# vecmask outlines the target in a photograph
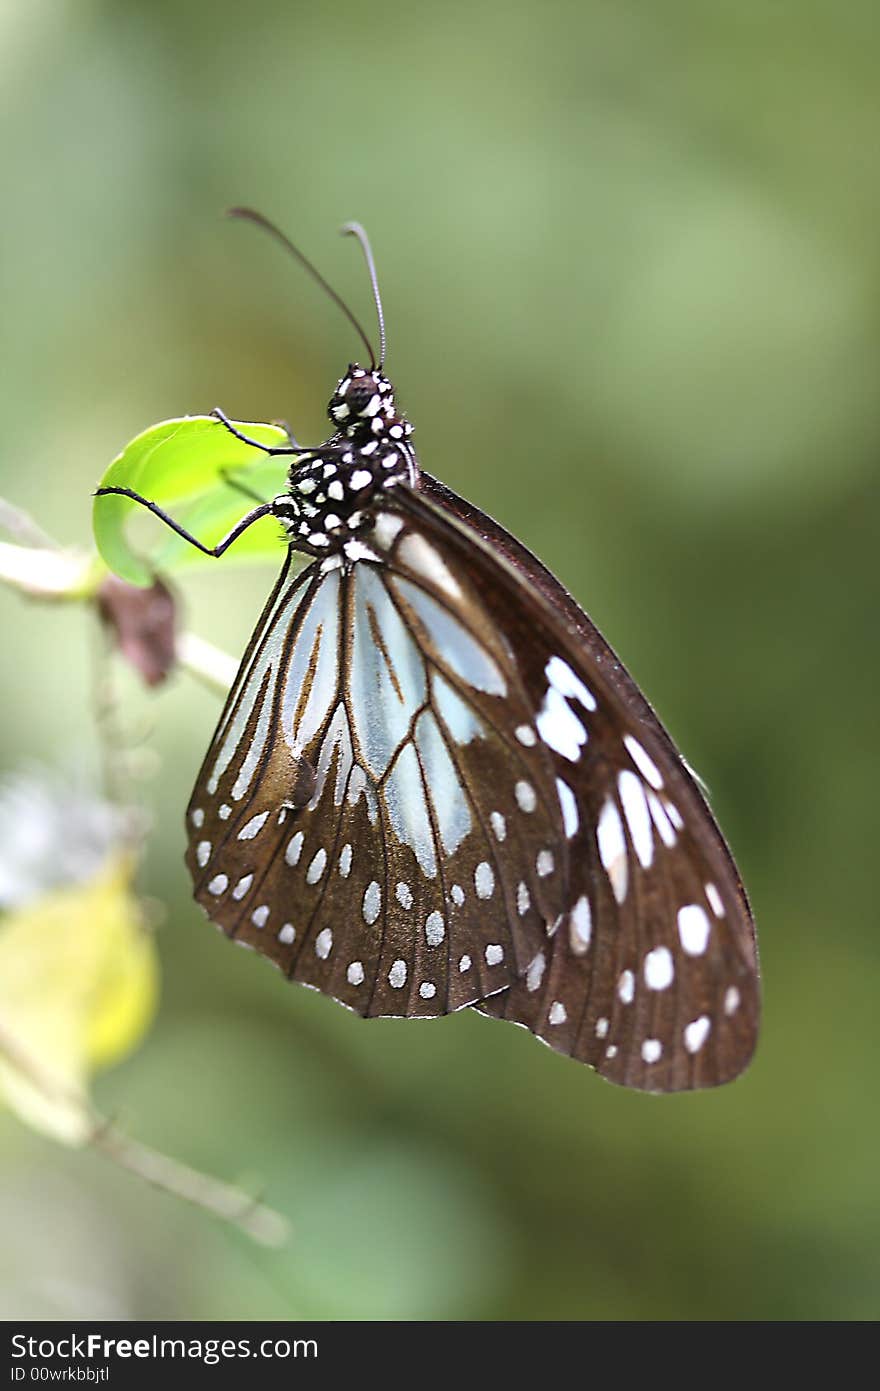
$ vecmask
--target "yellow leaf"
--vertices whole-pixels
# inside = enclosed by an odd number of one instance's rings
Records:
[[[155,1011],[159,970],[153,940],[144,929],[132,887],[133,860],[128,854],[116,853],[91,880],[47,893],[8,915],[0,926],[0,1097],[28,1123],[71,1145],[87,1141],[92,1125],[87,1083],[93,1069],[116,1061],[140,1041]]]

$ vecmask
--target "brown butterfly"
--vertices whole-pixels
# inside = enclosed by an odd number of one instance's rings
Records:
[[[525,1026],[556,1049],[588,1063],[613,1082],[658,1093],[719,1084],[735,1078],[750,1061],[758,1029],[759,985],[753,920],[738,872],[700,788],[650,706],[592,623],[543,565],[501,527],[422,470],[385,369],[385,333],[372,254],[362,228],[348,225],[364,247],[379,318],[379,358],[352,314],[295,247],[256,212],[237,210],[281,239],[340,304],[366,343],[370,366],[350,365],[328,404],[333,434],[317,448],[266,446],[246,438],[218,411],[218,425],[266,452],[292,456],[286,492],[252,510],[216,548],[205,547],[156,505],[126,489],[111,489],[146,505],[194,545],[218,557],[255,519],[271,513],[285,526],[289,547],[284,566],[241,664],[188,805],[188,862],[198,902],[223,931],[271,958],[289,978],[321,990],[364,1016],[437,1016],[467,1006]]]

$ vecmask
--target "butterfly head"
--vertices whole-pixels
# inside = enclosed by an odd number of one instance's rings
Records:
[[[393,427],[402,425],[397,416],[392,385],[380,369],[366,369],[351,363],[346,374],[341,380],[329,403],[328,414],[336,429],[352,439],[372,439],[391,433]],[[409,434],[411,427],[405,426],[400,433]]]

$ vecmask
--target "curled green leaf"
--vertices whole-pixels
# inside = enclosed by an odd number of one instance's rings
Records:
[[[217,543],[253,504],[236,483],[267,501],[284,488],[285,459],[270,457],[237,439],[214,416],[189,416],[162,422],[137,435],[111,464],[97,486],[128,488],[162,507],[208,547]],[[120,577],[140,587],[151,584],[157,569],[168,575],[193,565],[210,563],[208,558],[157,521],[154,537],[147,548],[134,546],[125,529],[133,511],[144,512],[134,500],[114,494],[94,498],[93,525],[97,547],[106,564]],[[275,559],[284,543],[276,521],[268,517],[252,525],[230,550],[229,555],[240,560]],[[287,443],[283,429],[266,423],[233,422],[243,432],[267,446]]]

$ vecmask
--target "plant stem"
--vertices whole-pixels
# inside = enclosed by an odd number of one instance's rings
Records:
[[[282,1214],[250,1197],[239,1188],[208,1175],[126,1135],[110,1119],[99,1112],[84,1094],[78,1094],[61,1085],[0,1025],[0,1055],[50,1102],[72,1106],[82,1114],[86,1122],[86,1139],[88,1144],[113,1162],[155,1187],[212,1214],[225,1222],[238,1227],[260,1244],[276,1247],[283,1245],[289,1237],[289,1224]]]

